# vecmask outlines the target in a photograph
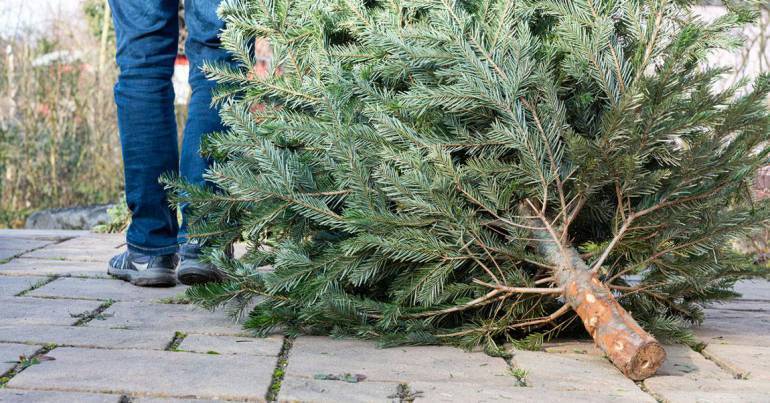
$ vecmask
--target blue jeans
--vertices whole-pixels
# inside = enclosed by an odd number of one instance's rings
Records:
[[[163,173],[179,173],[187,182],[204,185],[203,174],[210,162],[200,155],[201,136],[224,129],[216,108],[211,107],[212,90],[216,84],[205,77],[201,69],[203,62],[231,61],[230,56],[220,46],[218,35],[225,24],[215,15],[219,0],[185,0],[185,20],[188,32],[185,49],[190,65],[189,83],[192,91],[180,154],[174,109],[174,92],[171,79],[177,54],[178,32],[178,0],[110,0],[116,34],[117,49],[116,58],[120,71],[114,91],[124,165],[126,200],[133,217],[126,236],[129,250],[150,255],[174,254],[179,243],[184,241],[187,229],[186,206],[182,206],[183,222],[179,228],[175,206],[170,206],[166,193],[157,180]]]

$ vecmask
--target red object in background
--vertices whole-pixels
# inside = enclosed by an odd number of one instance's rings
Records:
[[[175,66],[178,65],[189,65],[189,61],[187,57],[184,55],[180,55],[178,54],[175,59]]]

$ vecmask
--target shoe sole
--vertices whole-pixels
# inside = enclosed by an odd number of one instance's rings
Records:
[[[177,274],[177,278],[179,282],[185,285],[194,285],[203,284],[211,282],[222,282],[222,277],[217,272],[207,267],[193,266],[188,266],[180,265]]]
[[[144,272],[138,272],[134,270],[130,270],[118,269],[108,266],[108,274],[114,277],[128,282],[136,286],[149,287],[174,287],[177,283],[175,276],[171,273],[166,274],[162,273],[152,272],[148,273]]]

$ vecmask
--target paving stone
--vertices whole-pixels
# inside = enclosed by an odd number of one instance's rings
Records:
[[[112,248],[116,248],[124,245],[126,241],[125,234],[107,234],[89,233],[89,234],[75,238],[69,239],[59,243],[57,246],[65,247],[78,248],[107,245]]]
[[[708,344],[743,345],[754,345],[764,347],[770,347],[770,313],[762,312],[749,312],[714,309],[704,309],[705,319],[703,325],[692,329],[699,339]]]
[[[734,299],[711,304],[706,308],[718,310],[728,310],[750,312],[770,312],[770,301],[751,299]]]
[[[694,379],[710,378],[713,379],[732,379],[731,375],[722,369],[713,362],[707,359],[702,355],[686,346],[678,345],[664,345],[667,354],[666,359],[660,369],[657,371],[656,376],[685,376]]]
[[[22,326],[14,325],[0,325],[0,342],[10,342],[34,344],[43,344],[54,343],[61,346],[88,347],[93,348],[134,349],[150,349],[161,350],[167,347],[175,334],[170,331],[140,331],[78,326],[64,326],[36,325]]]
[[[66,230],[26,230],[4,229],[0,229],[0,238],[17,238],[37,240],[51,240],[55,241],[92,234],[88,231]]]
[[[35,250],[24,254],[19,257],[36,259],[59,260],[86,262],[108,262],[111,257],[122,251],[107,245],[100,245],[87,248],[77,249],[70,247],[66,247],[57,245]]]
[[[31,402],[40,403],[57,403],[66,402],[89,403],[119,403],[120,395],[67,392],[11,389],[0,389],[0,402],[7,403],[27,403]]]
[[[745,346],[741,345],[725,345],[713,344],[706,347],[704,354],[737,377],[757,380],[770,381],[770,347]]]
[[[743,280],[736,283],[734,289],[737,292],[742,294],[741,299],[748,300],[770,301],[770,281],[762,279],[752,279],[750,280]]]
[[[5,343],[0,343],[0,375],[2,375],[13,368],[16,364],[20,356],[29,356],[35,353],[41,347],[23,344]]]
[[[65,276],[110,278],[107,273],[107,262],[85,262],[54,260],[38,259],[16,258],[9,262],[4,264],[0,264],[0,274],[5,275],[31,275],[48,276],[52,275]]]
[[[646,401],[648,397],[635,383],[627,378],[605,358],[588,354],[556,354],[527,351],[513,351],[512,363],[516,367],[526,371],[526,383],[533,387],[557,391],[582,391],[609,394],[630,401]]]
[[[14,249],[0,249],[0,261],[3,261],[8,260],[14,258],[23,253],[24,253],[24,250]]]
[[[88,323],[86,327],[101,327],[137,330],[165,330],[214,335],[230,335],[241,336],[245,333],[240,325],[227,318],[222,311],[212,312],[203,310],[192,305],[159,304],[138,302],[116,302],[105,311],[105,320],[96,320]]]
[[[615,403],[619,401],[647,402],[654,403],[655,399],[650,396],[635,396],[634,400],[625,400],[629,397],[624,393],[616,393],[610,390],[604,392],[568,391],[516,386],[503,387],[496,385],[489,385],[477,383],[468,383],[460,381],[433,383],[417,382],[409,383],[410,390],[418,393],[415,402],[538,402],[583,403],[587,402],[596,403]]]
[[[121,252],[124,248],[125,239],[123,235],[89,235],[75,238],[54,244],[26,253],[21,257],[30,258],[61,260],[87,261],[98,262],[106,262],[113,256]]]
[[[181,402],[190,403],[190,402],[197,403],[212,403],[214,402],[221,403],[221,400],[199,399],[192,400],[188,399],[167,398],[137,397],[131,397],[131,403],[183,403]]]
[[[544,343],[543,348],[547,353],[559,353],[582,354],[588,354],[602,356],[605,354],[591,341],[581,341],[567,340],[556,342]]]
[[[8,237],[6,238],[0,237],[0,250],[19,250],[23,252],[35,249],[49,245],[55,241],[47,240],[41,240],[18,238],[14,238]]]
[[[274,362],[263,362],[252,357],[232,355],[226,356],[160,351],[86,349],[75,348],[57,348],[48,354],[55,359],[28,368],[9,381],[8,387],[25,389],[42,388],[53,390],[88,392],[115,393],[161,397],[241,399],[263,400],[271,381]]]
[[[70,325],[76,322],[78,319],[71,316],[96,309],[101,303],[97,301],[71,300],[61,300],[21,297],[0,297],[0,307],[2,314],[0,314],[0,326],[13,325],[17,326],[28,325]]]
[[[0,297],[9,297],[17,294],[30,288],[31,286],[47,279],[47,277],[37,276],[0,276]]]
[[[767,403],[770,395],[770,384],[761,381],[739,380],[734,379],[724,380],[703,379],[697,382],[685,377],[671,376],[656,376],[643,381],[645,386],[658,400],[667,403],[726,403],[730,402],[753,403]]]
[[[181,350],[203,353],[214,352],[221,354],[243,354],[275,357],[279,354],[283,344],[283,337],[279,336],[271,336],[263,338],[225,336],[213,336],[197,334],[189,334],[183,340],[178,348]]]
[[[104,300],[111,299],[115,301],[157,301],[164,298],[174,297],[184,292],[187,287],[183,286],[164,288],[138,287],[124,281],[115,279],[66,278],[59,278],[27,294],[29,296]]]
[[[324,381],[312,379],[287,376],[282,380],[278,401],[284,402],[288,401],[293,402],[379,402],[400,401],[395,396],[398,390],[398,382],[379,382],[366,380],[358,383],[350,383],[342,381]]]
[[[312,379],[316,374],[364,374],[368,381],[394,382],[429,381],[449,381],[453,379],[462,379],[471,382],[482,382],[486,384],[513,384],[514,380],[504,359],[490,357],[482,353],[470,353],[451,347],[428,346],[424,347],[403,347],[383,349],[377,348],[374,343],[357,340],[341,340],[324,337],[315,337],[305,336],[294,341],[286,373],[293,376]]]

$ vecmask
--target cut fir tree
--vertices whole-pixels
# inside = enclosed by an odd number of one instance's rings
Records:
[[[228,272],[226,283],[192,288],[188,295],[204,306],[250,307],[245,326],[264,333],[280,325],[298,331],[379,339],[385,343],[483,345],[492,350],[526,335],[559,332],[577,318],[616,366],[632,380],[652,375],[666,356],[656,339],[695,343],[686,326],[702,321],[701,305],[732,297],[731,285],[746,272],[742,260],[731,253],[729,241],[768,220],[767,204],[750,200],[749,185],[756,170],[767,163],[769,77],[725,87],[717,85],[727,70],[705,63],[714,50],[736,46],[736,28],[755,17],[750,10],[738,9],[708,24],[692,16],[686,1],[486,1],[419,0],[358,2],[353,0],[271,1],[229,0],[219,10],[228,27],[221,37],[239,66],[207,66],[221,85],[217,96],[228,131],[209,136],[203,149],[217,161],[207,174],[217,192],[169,181],[195,211],[194,233],[216,246],[245,238],[251,249],[237,261],[213,250],[211,258]],[[274,51],[269,77],[255,75],[254,40],[267,37]]]

